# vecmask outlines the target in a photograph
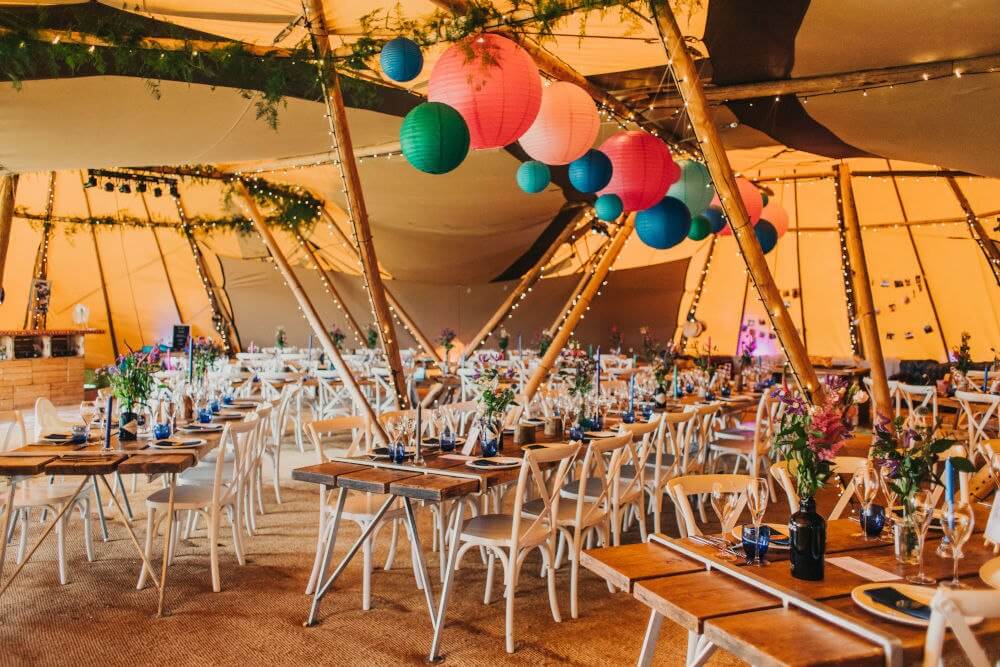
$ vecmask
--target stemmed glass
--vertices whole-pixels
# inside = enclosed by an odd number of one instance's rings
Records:
[[[888,463],[883,463],[879,468],[879,483],[882,493],[886,500],[886,518],[894,525],[896,522],[894,510],[898,499],[898,495],[893,486],[893,480],[891,476],[894,470],[892,465]],[[889,531],[880,538],[882,541],[893,542],[894,528],[890,525]]]
[[[760,545],[760,529],[769,498],[769,488],[766,480],[758,477],[750,479],[747,485],[747,505],[751,515],[756,543]],[[754,559],[751,564],[759,566],[765,565],[759,549],[755,549]]]
[[[720,557],[731,560],[733,557],[728,550],[729,546],[728,534],[736,520],[740,506],[740,494],[726,490],[725,486],[719,483],[713,483],[711,495],[711,506],[719,519],[722,533],[722,539],[724,544],[719,547]]]
[[[862,536],[865,541],[869,541],[865,523],[867,515],[879,489],[879,479],[873,464],[870,461],[858,468],[853,475],[853,488],[855,496],[862,508],[860,520],[862,528],[861,532],[853,536]]]
[[[98,408],[95,401],[88,401],[86,400],[81,402],[79,410],[81,419],[89,432],[91,428],[94,420],[98,412]]]
[[[935,579],[927,576],[924,571],[924,550],[926,537],[929,526],[934,516],[935,504],[932,493],[928,491],[918,491],[912,501],[913,505],[912,518],[916,525],[918,548],[918,573],[907,577],[908,582],[920,585],[930,585],[936,583]]]
[[[955,503],[952,510],[944,518],[942,525],[945,536],[949,538],[951,555],[953,560],[953,579],[948,582],[942,582],[941,586],[952,589],[968,589],[969,586],[961,582],[958,577],[958,564],[963,555],[963,546],[971,536],[975,523],[975,519],[972,506],[966,502]]]

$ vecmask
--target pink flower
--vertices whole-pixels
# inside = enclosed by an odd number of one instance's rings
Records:
[[[855,403],[859,404],[863,404],[867,402],[869,398],[868,394],[864,390],[860,390],[855,393],[854,399]]]

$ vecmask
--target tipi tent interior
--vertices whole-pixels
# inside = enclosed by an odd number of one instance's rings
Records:
[[[465,388],[478,350],[503,350],[520,403],[509,426],[521,442],[522,417],[574,362],[578,350],[596,348],[598,399],[608,349],[639,378],[616,390],[633,414],[636,392],[651,388],[649,402],[713,400],[712,384],[686,399],[676,377],[704,361],[737,365],[748,344],[803,401],[823,401],[815,372],[870,377],[874,410],[888,411],[892,377],[911,362],[985,367],[984,396],[1000,351],[1000,10],[995,0],[925,3],[903,1],[618,0],[494,2],[487,0],[146,0],[125,4],[108,0],[0,1],[0,338],[89,327],[82,366],[96,371],[132,351],[170,345],[183,365],[174,326],[222,342],[230,358],[279,345],[319,354],[344,390],[339,417],[362,415],[375,441],[394,438],[375,413],[456,394],[443,378]],[[525,138],[479,147],[486,129],[443,103],[450,85],[475,99],[505,62],[482,35],[508,43],[532,66],[527,84],[506,84],[511,97],[568,83],[592,106],[593,140],[573,157],[545,164]],[[613,183],[623,164],[636,179],[660,180],[638,152],[618,159],[598,188],[580,188],[575,166],[629,133],[654,141],[684,185],[689,164],[715,199],[683,214],[683,231],[670,241],[650,242],[649,225],[674,225],[650,214],[673,189],[636,208]],[[304,516],[295,538],[263,536],[268,549],[306,553],[289,571],[304,581],[321,569],[324,536],[336,536],[333,499],[327,502],[314,566],[315,498],[316,479],[288,472],[316,461],[305,423],[323,417],[306,368],[296,414],[277,418],[273,449],[293,458],[264,473]],[[646,626],[627,577],[629,643],[612,646],[595,626],[579,625],[572,641],[532,629],[528,660],[612,664],[633,662]],[[759,446],[779,430],[754,424],[767,400],[759,394],[718,427],[741,427],[747,449],[723,472],[769,478]],[[412,661],[426,654],[422,636],[399,649],[354,628],[344,631],[366,648],[348,661]],[[627,602],[607,597],[584,557],[583,624],[615,620]],[[43,422],[30,410],[42,395],[0,370],[0,411],[23,409],[36,436]],[[504,628],[466,632],[463,665],[502,656]],[[419,67],[404,81],[379,52],[403,37],[417,50]],[[444,162],[451,147],[444,123],[455,116],[465,134],[467,156],[439,169],[419,165],[430,154]],[[997,419],[978,431],[951,407],[986,485],[990,459],[973,455]],[[413,149],[412,118],[431,107],[441,134]],[[279,519],[244,505],[271,501],[270,491],[255,490],[235,509],[281,533]],[[372,347],[354,381],[347,362],[325,344],[344,332],[343,354]],[[680,643],[657,653],[671,664],[703,664],[683,651],[683,631],[662,627]],[[776,472],[767,520],[788,523],[782,481]],[[669,495],[663,532],[688,538],[681,511]],[[550,623],[542,584],[520,613]],[[639,504],[624,513],[625,541],[639,542],[640,490]],[[499,100],[496,124],[513,123],[521,101]],[[4,544],[27,540],[16,536],[12,480]],[[268,634],[291,642],[301,628],[267,625]],[[366,542],[364,591],[370,605],[372,547]],[[396,395],[373,399],[367,387],[394,382]],[[598,206],[608,193],[624,206],[608,217]],[[208,662],[235,662],[239,655],[213,647]],[[269,646],[257,658],[281,664],[291,658]],[[661,615],[638,660],[649,665]],[[451,529],[443,508],[432,519],[436,536]],[[769,653],[740,654],[738,660],[781,663]],[[423,613],[424,597],[406,598],[407,614]],[[55,642],[67,657],[80,654],[68,636]],[[76,419],[76,404],[58,406],[66,426]],[[186,530],[181,559],[209,553],[192,549]],[[246,587],[266,591],[265,578],[254,574]],[[663,485],[646,490],[650,512]],[[392,530],[410,528],[400,508]],[[694,637],[704,659],[716,648]],[[0,366],[18,354],[3,344]],[[691,451],[711,457],[708,439]],[[164,660],[150,648],[140,660]]]

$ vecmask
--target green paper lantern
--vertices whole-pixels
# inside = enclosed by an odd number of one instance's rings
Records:
[[[700,241],[707,237],[711,232],[711,223],[706,217],[699,215],[692,218],[690,228],[688,232],[688,238],[695,241]]]
[[[459,166],[468,154],[470,143],[470,136],[468,128],[464,120],[456,110],[445,104],[437,102],[425,102],[412,109],[405,117],[400,130],[400,141],[402,154],[412,166],[420,171],[431,174],[446,174]]]
[[[532,160],[520,164],[516,174],[516,181],[521,190],[527,193],[532,194],[538,193],[542,191],[547,187],[551,180],[551,176],[549,167],[540,161]]]
[[[598,218],[603,221],[610,222],[615,220],[623,213],[623,204],[619,196],[615,194],[604,194],[597,198],[594,205],[595,211]]]
[[[769,199],[768,195],[765,191],[761,190],[762,206],[765,207],[768,205]]]
[[[681,170],[680,179],[669,188],[667,195],[676,198],[684,203],[692,214],[699,214],[709,206],[714,196],[715,192],[708,169],[704,164],[691,160],[686,160],[679,163]]]

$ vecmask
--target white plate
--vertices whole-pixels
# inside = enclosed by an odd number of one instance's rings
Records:
[[[180,428],[179,431],[186,433],[208,433],[221,432],[224,427],[220,424],[203,424],[200,423],[186,426]]]
[[[497,456],[495,457],[479,458],[466,462],[466,466],[474,468],[478,470],[490,470],[507,469],[520,467],[522,460],[518,458]],[[480,461],[485,461],[496,462],[491,464],[481,464]]]
[[[589,438],[599,438],[597,439],[614,437],[620,435],[620,434],[614,431],[604,430],[600,431],[588,431],[583,434]]]
[[[986,561],[981,567],[979,571],[979,575],[983,582],[995,589],[1000,589],[1000,556]]]
[[[155,440],[149,443],[149,447],[155,449],[161,449],[165,450],[195,447],[206,443],[208,441],[198,438],[183,439],[169,438],[162,440]],[[167,442],[175,443],[177,444],[163,445],[158,443]]]
[[[211,417],[215,420],[225,421],[232,420],[239,420],[244,418],[246,416],[242,413],[236,412],[221,412]]]
[[[864,594],[864,590],[886,587],[891,587],[910,598],[920,603],[929,604],[937,589],[936,588],[899,583],[885,582],[874,582],[853,588],[851,595],[854,603],[866,611],[880,617],[904,624],[919,627],[927,627],[930,623],[921,619],[907,615],[890,607],[877,603]],[[982,622],[983,617],[967,617],[966,621],[970,626]]]
[[[771,523],[763,523],[772,529],[772,534],[779,533],[784,537],[788,537],[789,530],[787,525]],[[732,536],[737,540],[739,544],[742,544],[742,525],[737,525],[731,532]],[[771,542],[769,545],[769,550],[788,550],[791,544],[781,545]]]
[[[520,422],[521,424],[526,425],[535,426],[535,427],[544,425],[544,421],[537,419],[522,419]]]

